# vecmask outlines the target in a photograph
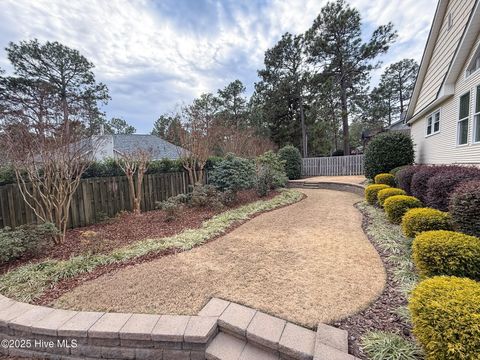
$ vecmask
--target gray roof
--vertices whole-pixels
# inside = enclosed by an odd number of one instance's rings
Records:
[[[134,134],[130,135],[113,135],[113,145],[114,151],[123,154],[128,154],[140,149],[147,151],[152,151],[153,155],[153,158],[158,160],[166,158],[171,159],[178,159],[184,150],[180,147],[173,144],[154,135],[149,135]]]

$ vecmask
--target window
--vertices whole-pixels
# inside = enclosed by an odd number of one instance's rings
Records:
[[[474,115],[473,126],[473,142],[476,143],[480,143],[480,86],[477,86],[476,91],[475,111]]]
[[[439,132],[440,128],[440,112],[439,110],[434,113],[428,116],[427,119],[427,127],[426,136],[431,135],[436,133]]]
[[[470,62],[466,71],[466,76],[469,76],[480,68],[480,46],[478,47],[475,53],[475,54]]]
[[[459,118],[457,128],[457,145],[464,145],[468,143],[468,122],[469,118],[470,96],[470,91],[460,97]]]

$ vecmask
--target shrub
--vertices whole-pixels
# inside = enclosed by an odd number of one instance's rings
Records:
[[[41,225],[27,225],[19,227],[14,230],[7,228],[0,229],[0,263],[4,263],[19,258],[24,255],[38,253],[53,241],[54,236],[58,235],[58,231],[52,223],[46,223]]]
[[[450,215],[447,213],[439,210],[428,208],[416,208],[407,211],[402,219],[402,229],[404,234],[408,237],[412,238],[422,232],[434,230],[452,230],[451,219]]]
[[[210,185],[205,185],[197,184],[189,195],[188,200],[188,204],[194,207],[207,207],[217,209],[222,209],[224,206],[222,193],[219,192],[214,186]]]
[[[382,208],[386,199],[392,196],[401,195],[406,195],[405,191],[401,189],[395,188],[386,188],[384,189],[379,191],[377,195],[377,196],[378,203]]]
[[[480,180],[475,180],[458,184],[450,199],[449,209],[454,226],[457,230],[470,235],[480,237]]]
[[[417,360],[422,354],[421,350],[417,347],[415,343],[407,340],[401,336],[393,333],[378,331],[371,331],[362,337],[361,342],[361,346],[364,352],[368,355],[368,359],[373,360]]]
[[[430,277],[438,275],[447,275],[464,277],[468,277],[476,280],[480,280],[480,238],[452,231],[437,230],[424,232],[416,236],[413,242],[413,259],[419,274],[423,277]]]
[[[427,360],[455,360],[478,359],[480,344],[480,284],[470,279],[451,277],[435,277],[421,282],[414,290],[409,301],[409,308],[412,315],[413,333],[424,349]]]
[[[388,198],[384,201],[384,208],[386,212],[387,217],[390,222],[396,224],[400,224],[403,216],[409,209],[423,207],[422,202],[418,199],[414,197],[405,195],[396,195]]]
[[[12,166],[3,166],[1,167],[0,168],[0,186],[8,184],[11,184],[16,182],[16,177],[15,172]]]
[[[213,170],[214,166],[221,162],[223,159],[223,157],[217,156],[212,156],[207,159],[204,169],[205,168],[206,171],[210,171]]]
[[[374,185],[370,185],[365,188],[365,198],[367,202],[371,205],[375,205],[377,204],[377,200],[378,192],[384,189],[391,188],[387,185],[383,184],[372,184]]]
[[[334,157],[340,156],[344,156],[344,150],[342,149],[338,149],[334,151],[333,152],[331,156]]]
[[[272,151],[267,151],[262,155],[257,157],[256,161],[257,165],[257,177],[256,181],[257,193],[261,196],[265,196],[271,190],[276,188],[285,186],[288,180],[285,171],[285,161],[280,158],[280,156]]]
[[[189,196],[185,194],[181,194],[171,197],[164,201],[156,203],[156,208],[164,211],[166,215],[166,221],[171,221],[175,219],[178,215],[184,208],[185,204],[188,200]]]
[[[439,167],[437,173],[429,179],[427,185],[426,204],[432,207],[443,211],[447,211],[450,197],[458,184],[469,180],[480,179],[480,169],[462,166],[447,166],[445,167]]]
[[[253,161],[236,156],[232,154],[228,154],[222,161],[216,164],[210,174],[210,178],[209,179],[211,184],[221,191],[231,191],[235,193],[238,191],[245,189],[249,189],[253,187],[255,183],[255,166]]]
[[[411,165],[404,165],[397,167],[389,171],[391,172],[388,172],[394,176],[396,176],[397,173],[402,170],[410,166]]]
[[[412,195],[411,190],[411,183],[413,175],[422,167],[418,166],[411,165],[413,166],[406,166],[397,171],[395,175],[395,181],[398,187],[404,190],[407,194],[408,195]]]
[[[383,173],[387,173],[393,169],[400,166],[412,164],[414,160],[414,152],[412,139],[407,135],[400,133],[388,132],[377,135],[373,138],[368,145],[365,152],[365,173],[366,177],[372,179],[378,174]]]
[[[288,179],[292,180],[301,178],[302,172],[302,158],[300,152],[296,147],[289,145],[279,149],[278,154],[283,161],[285,161],[285,171]]]
[[[426,199],[428,187],[427,184],[429,179],[437,173],[439,167],[433,166],[421,166],[413,175],[411,181],[410,189],[411,195],[416,197],[424,203],[426,202]]]
[[[383,173],[376,175],[374,179],[375,184],[384,184],[394,187],[396,186],[395,179],[394,175],[387,173]]]

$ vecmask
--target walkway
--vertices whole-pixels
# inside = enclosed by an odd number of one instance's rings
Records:
[[[315,327],[320,322],[326,323],[353,314],[365,307],[379,295],[385,285],[385,273],[381,260],[361,229],[361,214],[352,206],[362,198],[351,193],[328,190],[301,189],[308,197],[299,203],[258,216],[217,240],[192,250],[120,270],[84,284],[59,299],[56,306],[84,310],[115,311],[196,315],[211,297],[217,297],[240,303],[307,327]]]

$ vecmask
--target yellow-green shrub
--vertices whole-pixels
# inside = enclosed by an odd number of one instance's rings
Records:
[[[413,326],[413,332],[425,351],[427,360],[470,360],[479,359],[480,349],[480,283],[469,279],[453,277],[434,277],[421,282],[413,291],[409,303]]]
[[[428,277],[440,275],[467,277],[471,278],[475,280],[480,280],[480,238],[452,231],[439,230],[424,232],[416,236],[413,242],[412,248],[413,252],[413,260],[418,271],[422,277]]]
[[[392,196],[399,195],[406,195],[406,193],[404,190],[396,188],[385,188],[387,189],[380,190],[377,195],[378,204],[383,207],[384,201],[388,198]]]
[[[419,208],[423,206],[422,202],[418,199],[412,196],[402,195],[396,195],[388,198],[384,201],[384,208],[387,215],[388,220],[392,223],[396,224],[400,224],[403,216],[409,209],[415,208]]]
[[[383,173],[376,175],[374,179],[375,184],[384,184],[394,187],[396,186],[395,177],[393,174],[387,173]]]
[[[451,216],[446,212],[430,208],[415,208],[407,211],[402,219],[402,230],[405,235],[412,238],[422,232],[434,230],[453,230],[451,223]]]
[[[374,185],[370,185],[365,188],[365,198],[367,202],[371,205],[376,205],[377,203],[377,196],[379,191],[388,188],[390,188],[390,186],[383,184],[372,184]]]

